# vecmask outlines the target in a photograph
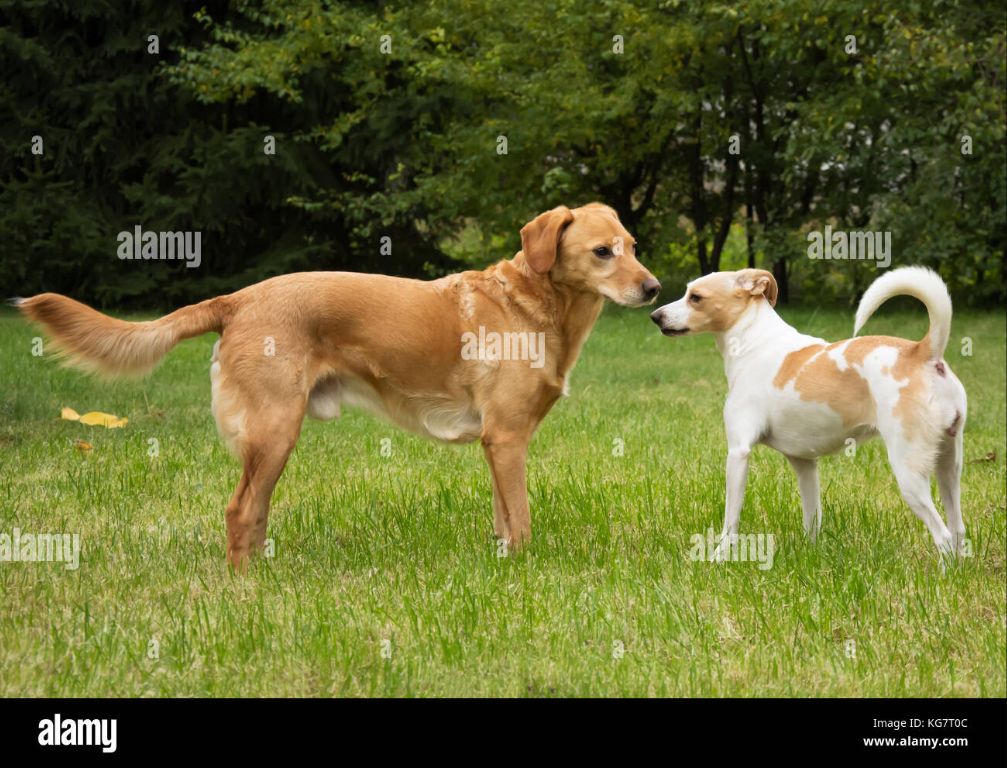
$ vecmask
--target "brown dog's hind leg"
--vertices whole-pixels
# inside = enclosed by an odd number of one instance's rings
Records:
[[[245,469],[226,509],[225,518],[227,529],[227,562],[237,569],[243,569],[245,563],[251,550],[248,527],[242,523],[242,510],[247,507],[247,501],[249,485],[249,472]]]
[[[219,432],[233,454],[242,461],[243,474],[226,509],[227,543],[227,561],[236,569],[243,570],[249,558],[264,547],[271,495],[299,436],[312,383],[304,365],[310,354],[298,334],[284,333],[282,326],[244,326],[236,321],[215,346],[211,366],[213,409]]]
[[[243,475],[226,510],[227,538],[227,560],[236,570],[243,570],[249,558],[263,549],[265,541],[270,501],[274,489],[298,438],[303,418],[303,407],[286,406],[262,413],[262,421],[254,425],[241,448],[243,463]],[[254,424],[257,414],[249,414],[249,418]]]

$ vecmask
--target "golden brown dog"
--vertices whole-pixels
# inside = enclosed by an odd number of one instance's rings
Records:
[[[341,404],[366,408],[407,429],[442,441],[464,443],[480,439],[491,471],[496,535],[516,547],[531,536],[525,469],[528,445],[539,423],[568,385],[568,377],[607,297],[622,305],[639,306],[652,302],[661,286],[636,259],[634,238],[623,228],[614,209],[595,203],[571,210],[563,205],[540,215],[521,229],[522,251],[482,271],[467,271],[429,282],[378,275],[334,272],[297,273],[269,279],[236,292],[183,308],[155,321],[132,323],[110,318],[67,297],[49,293],[14,301],[23,313],[46,328],[58,350],[79,367],[108,376],[148,372],[177,342],[211,331],[219,333],[211,364],[212,408],[220,434],[243,463],[243,473],[226,511],[229,563],[239,567],[264,544],[271,493],[298,438],[305,412],[322,419],[338,417]]]

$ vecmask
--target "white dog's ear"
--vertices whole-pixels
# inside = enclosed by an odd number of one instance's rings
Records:
[[[769,271],[760,269],[745,269],[738,272],[737,283],[743,290],[752,295],[764,295],[770,305],[775,307],[778,294],[778,287],[774,276]]]
[[[564,228],[573,221],[573,213],[565,206],[560,206],[541,214],[524,226],[520,231],[522,242],[522,249],[526,261],[536,273],[545,274],[551,269],[556,259],[560,237]]]

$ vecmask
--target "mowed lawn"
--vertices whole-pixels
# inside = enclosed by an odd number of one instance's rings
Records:
[[[6,311],[0,317],[0,532],[67,532],[81,535],[81,566],[70,571],[61,563],[0,563],[0,695],[45,696],[1005,696],[1005,627],[1005,313],[958,311],[946,357],[970,393],[962,506],[974,555],[942,573],[929,534],[901,500],[879,441],[822,461],[823,532],[816,546],[804,540],[796,481],[784,458],[765,447],[754,452],[741,530],[775,535],[773,567],[745,561],[714,564],[690,558],[691,537],[721,526],[724,500],[723,370],[711,337],[663,339],[643,311],[606,310],[572,375],[571,396],[557,404],[532,444],[529,471],[534,541],[525,552],[501,558],[493,538],[490,482],[479,445],[457,447],[425,442],[356,411],[328,424],[309,420],[275,495],[269,530],[275,552],[240,578],[224,566],[224,510],[240,470],[219,441],[211,415],[208,370],[213,334],[183,343],[148,380],[104,384],[31,355],[34,330]],[[783,317],[806,332],[838,340],[851,333],[853,310],[782,309]],[[907,301],[882,308],[868,331],[921,338],[927,325],[924,307]],[[129,417],[127,427],[111,431],[58,418],[63,406]],[[971,338],[971,356],[962,356],[962,337]]]

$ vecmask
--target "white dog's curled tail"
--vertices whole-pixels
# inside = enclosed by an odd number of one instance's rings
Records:
[[[908,295],[922,301],[928,310],[930,325],[928,335],[930,346],[930,360],[942,359],[950,335],[952,312],[952,303],[945,283],[936,272],[924,267],[911,266],[898,268],[887,273],[873,282],[862,297],[856,313],[854,335],[858,333],[881,304],[893,296]]]

